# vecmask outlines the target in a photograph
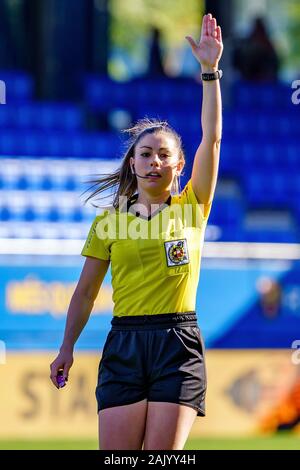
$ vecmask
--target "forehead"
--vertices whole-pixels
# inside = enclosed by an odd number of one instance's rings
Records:
[[[160,148],[164,148],[172,150],[174,148],[175,144],[174,139],[170,136],[166,134],[161,133],[158,133],[154,134],[148,134],[141,138],[137,145],[137,149],[138,149],[143,146],[148,146],[153,148],[154,149],[159,150]]]

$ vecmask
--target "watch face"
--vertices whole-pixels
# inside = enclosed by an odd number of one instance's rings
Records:
[[[207,81],[216,80],[221,78],[223,74],[222,70],[219,70],[213,73],[203,73],[202,76],[202,80]]]

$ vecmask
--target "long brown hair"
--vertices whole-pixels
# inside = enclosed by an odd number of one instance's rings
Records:
[[[130,135],[126,143],[126,149],[123,155],[121,166],[114,172],[110,174],[102,174],[88,182],[94,184],[85,192],[93,190],[91,194],[86,198],[85,203],[101,193],[112,188],[116,188],[113,195],[113,206],[116,210],[119,206],[119,199],[121,196],[129,198],[135,194],[137,187],[137,181],[136,176],[132,173],[130,165],[130,158],[134,156],[135,147],[142,138],[146,135],[162,132],[171,135],[176,142],[179,156],[179,160],[185,164],[185,158],[181,138],[173,128],[165,121],[146,117],[138,121],[133,127],[121,131]],[[180,185],[179,176],[176,176],[173,181],[172,192],[176,193],[180,193]]]

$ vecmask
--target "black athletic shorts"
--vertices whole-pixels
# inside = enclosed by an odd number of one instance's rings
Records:
[[[156,402],[167,402],[187,405],[197,410],[198,416],[205,416],[206,373],[203,342],[195,312],[151,315],[120,317],[114,317],[111,322],[112,326],[105,343],[99,366],[98,379],[98,384],[96,388],[96,396],[98,404],[98,412],[106,408],[135,403],[144,399]]]

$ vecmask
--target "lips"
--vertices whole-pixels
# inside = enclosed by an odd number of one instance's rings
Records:
[[[158,178],[162,176],[158,173],[156,172],[150,172],[145,176],[149,177]]]

